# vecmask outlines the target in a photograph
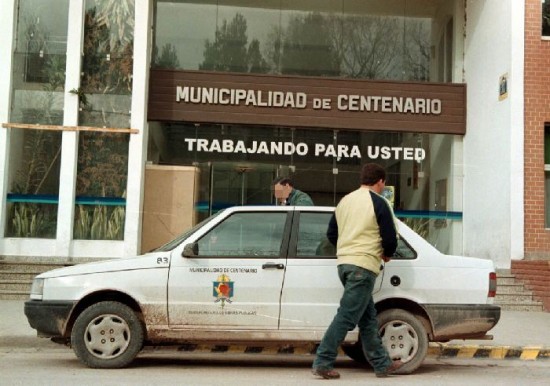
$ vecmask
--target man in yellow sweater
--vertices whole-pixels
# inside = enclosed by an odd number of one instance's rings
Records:
[[[397,231],[393,211],[388,201],[380,195],[385,186],[386,172],[380,165],[369,163],[363,166],[361,173],[361,184],[360,188],[346,195],[338,204],[327,231],[327,237],[337,247],[338,269],[339,277],[345,289],[336,314],[319,345],[313,365],[313,374],[326,379],[335,379],[341,377],[334,367],[339,347],[348,332],[358,326],[363,350],[377,377],[384,377],[398,370],[404,364],[399,360],[392,361],[382,343],[379,333],[375,307],[372,295],[375,281],[380,271],[381,262],[390,260],[397,247]]]

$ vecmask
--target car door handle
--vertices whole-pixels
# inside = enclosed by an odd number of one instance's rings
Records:
[[[270,263],[265,263],[262,265],[262,269],[284,269],[284,264],[280,263],[276,263],[268,262]]]

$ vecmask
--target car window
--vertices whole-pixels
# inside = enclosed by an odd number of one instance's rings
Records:
[[[400,234],[398,241],[398,245],[395,253],[392,259],[399,260],[415,259],[417,255],[416,253],[410,246],[403,238]]]
[[[230,256],[248,257],[263,256],[269,256],[276,257],[280,256],[287,213],[285,212],[243,212],[231,215],[209,232],[202,237],[198,242],[198,256],[215,256],[219,257]]]
[[[207,223],[211,221],[216,217],[220,215],[224,211],[222,210],[200,222],[188,230],[183,233],[179,235],[174,239],[163,245],[153,250],[154,251],[169,251],[173,249],[183,242],[187,238],[193,234],[203,226]]]
[[[332,215],[332,212],[320,213],[314,213],[302,212],[300,215],[300,221],[298,231],[297,249],[296,256],[299,257],[319,257],[336,258],[336,250],[334,245],[327,239],[326,234],[329,221]]]

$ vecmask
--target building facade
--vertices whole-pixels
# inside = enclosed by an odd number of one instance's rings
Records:
[[[546,248],[544,244],[534,245],[528,231],[529,201],[524,199],[524,179],[532,174],[524,166],[524,112],[524,59],[524,14],[536,19],[535,1],[398,0],[393,2],[344,0],[291,2],[120,0],[4,0],[0,26],[0,117],[0,256],[77,262],[90,258],[118,258],[151,250],[221,208],[233,205],[275,204],[270,185],[276,176],[290,176],[298,189],[308,192],[317,205],[335,205],[343,195],[358,186],[359,167],[366,162],[378,162],[388,169],[387,196],[399,216],[443,252],[490,258],[500,267]]]
[[[527,258],[538,259],[550,259],[550,253],[550,138],[550,68],[548,64],[550,60],[550,1],[545,0],[541,2],[534,0],[526,1],[525,32],[525,254]]]

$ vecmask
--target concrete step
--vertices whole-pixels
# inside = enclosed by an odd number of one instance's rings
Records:
[[[21,279],[32,281],[34,277],[43,272],[30,272],[11,270],[4,270],[0,269],[0,280]]]
[[[34,261],[29,259],[20,261],[10,259],[0,258],[0,299],[5,300],[28,300],[33,278],[39,274],[47,271],[71,265],[72,264],[59,263],[52,261]]]
[[[0,300],[28,300],[29,298],[29,291],[7,290],[0,290]]]
[[[509,276],[504,277],[500,276],[497,275],[497,288],[501,286],[502,285],[517,284],[516,279],[514,275],[507,277]]]
[[[509,284],[498,284],[497,282],[497,296],[500,294],[521,293],[525,293],[528,292],[530,293],[523,284],[514,282],[515,283]]]
[[[5,290],[24,291],[28,293],[29,293],[32,285],[32,281],[24,280],[11,279],[9,280],[0,280],[0,291]]]
[[[14,262],[12,261],[8,262],[0,260],[0,270],[5,271],[13,271],[34,273],[37,274],[51,270],[71,265],[72,264],[56,263],[51,263],[29,262]]]
[[[529,261],[523,260],[521,261],[512,261],[511,268],[511,272],[515,275],[517,280],[522,282],[525,284],[525,288],[533,293],[533,298],[537,301],[542,302],[544,311],[550,311],[550,261],[546,260]]]
[[[499,301],[506,302],[518,302],[516,303],[522,302],[529,303],[535,300],[533,297],[532,293],[514,293],[502,294],[497,293],[497,297]]]

